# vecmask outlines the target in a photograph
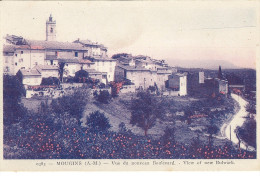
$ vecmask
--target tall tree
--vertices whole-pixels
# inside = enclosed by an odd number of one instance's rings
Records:
[[[18,119],[24,117],[27,111],[26,110],[22,104],[20,102],[21,98],[25,92],[24,88],[20,80],[15,76],[4,75],[3,80],[3,110],[4,124],[6,125],[16,123],[20,120]]]
[[[223,78],[221,67],[222,66],[219,66],[218,77],[218,78],[222,80]]]
[[[64,72],[65,62],[60,62],[58,63],[59,67],[59,74],[60,82],[64,81],[63,80],[63,76]]]
[[[137,94],[137,98],[132,100],[131,105],[131,118],[130,123],[134,126],[136,125],[144,130],[144,135],[147,136],[147,134],[148,130],[152,128],[156,123],[157,118],[158,119],[162,119],[164,116],[165,112],[161,102],[158,101],[155,96],[154,96],[148,92],[140,92]]]

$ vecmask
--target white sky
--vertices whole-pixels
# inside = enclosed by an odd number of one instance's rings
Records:
[[[87,2],[60,2],[56,1],[52,2],[31,2],[26,1],[22,2],[1,2],[1,18],[2,36],[9,34],[19,35],[29,39],[45,40],[45,23],[51,12],[57,23],[57,41],[72,41],[78,38],[83,39],[88,39],[102,43],[107,46],[110,56],[116,53],[123,52],[131,53],[135,55],[141,54],[148,55],[157,59],[165,59],[169,61],[176,59],[209,59],[226,60],[237,66],[255,68],[256,50],[257,39],[259,38],[259,29],[257,22],[257,5],[257,1],[196,1],[174,2],[164,1],[114,2],[116,1],[104,2],[93,1]]]

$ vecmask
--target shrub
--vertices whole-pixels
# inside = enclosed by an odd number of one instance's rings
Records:
[[[75,73],[74,81],[80,83],[78,82],[83,82],[83,83],[87,82],[87,80],[89,76],[88,72],[87,72],[84,70],[80,70]]]
[[[127,129],[124,122],[121,122],[119,125],[119,133],[126,133],[127,131]]]
[[[55,77],[50,77],[46,78],[42,78],[41,86],[42,85],[58,85],[59,83],[59,79]]]
[[[106,117],[105,117],[104,113],[98,112],[100,111],[94,111],[96,112],[92,112],[87,118],[87,125],[89,128],[91,132],[102,132],[107,131],[110,127],[111,129],[111,126],[109,122],[109,119]]]
[[[111,98],[109,92],[106,90],[102,90],[104,91],[100,91],[98,95],[96,95],[96,98],[98,102],[106,104],[109,103],[109,102]]]

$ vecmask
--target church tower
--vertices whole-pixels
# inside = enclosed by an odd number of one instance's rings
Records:
[[[50,13],[50,16],[48,20],[46,22],[46,41],[56,41],[56,21],[54,21],[52,16]]]

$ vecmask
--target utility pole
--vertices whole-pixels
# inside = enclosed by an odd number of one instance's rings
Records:
[[[231,140],[231,124],[230,126],[230,142]]]

